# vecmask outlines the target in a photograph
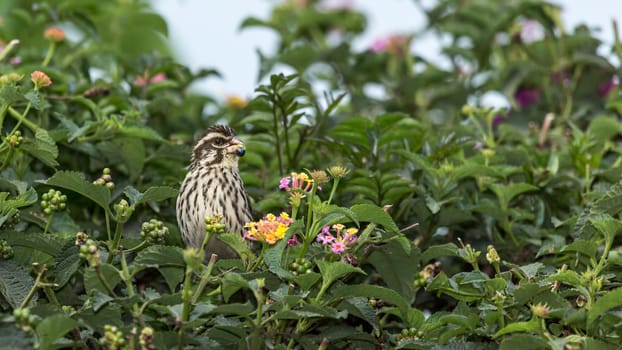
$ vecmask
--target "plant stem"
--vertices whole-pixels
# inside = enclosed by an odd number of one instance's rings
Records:
[[[332,188],[331,187],[331,192],[327,201],[327,203],[329,206],[331,202],[338,186],[341,179],[341,178],[336,177],[338,178],[334,178],[334,182]]]
[[[44,230],[43,234],[45,235],[48,231],[49,227],[51,224],[52,218],[52,214],[51,214],[49,215],[48,216],[48,217]]]
[[[35,293],[38,288],[40,287],[41,281],[43,277],[47,271],[47,265],[43,265],[40,270],[35,281],[35,282],[30,290],[27,295],[22,302],[19,307],[19,309],[21,309],[25,308],[29,304]]]
[[[277,113],[276,108],[276,104],[274,100],[272,102],[273,104],[272,108],[273,120],[273,124],[276,142],[276,149],[279,171],[279,175],[283,177],[284,171],[282,161],[282,159],[280,141],[279,134],[280,136],[279,129],[279,125]]]
[[[189,318],[192,299],[191,286],[191,280],[193,271],[192,267],[187,265],[185,275],[184,281],[184,285],[182,291],[182,317],[179,328],[178,335],[178,349],[183,350],[183,343],[185,324]]]
[[[109,253],[107,260],[107,263],[111,263],[114,257],[114,255],[118,253],[118,249],[120,241],[122,234],[122,230],[123,224],[119,222],[117,222],[115,230],[114,237]]]
[[[23,113],[20,114],[19,112],[12,107],[8,107],[9,114],[19,121],[18,122],[13,129],[11,133],[12,133],[18,129],[21,124],[23,124],[33,131],[34,132],[38,131],[41,128],[34,123],[26,119],[26,115],[27,115],[31,107],[31,103],[28,103]]]
[[[49,46],[48,49],[46,56],[43,61],[42,64],[43,67],[46,67],[48,65],[52,58],[55,51],[56,46],[56,42],[52,41]]]
[[[217,258],[217,254],[212,254],[209,261],[207,266],[202,275],[198,286],[193,295],[192,299],[192,303],[195,304],[203,292],[208,282],[211,275],[212,270]]]

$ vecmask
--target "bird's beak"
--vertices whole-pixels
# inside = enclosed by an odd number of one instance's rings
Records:
[[[230,145],[228,148],[228,152],[230,153],[234,153],[240,157],[244,156],[245,152],[245,149],[243,141],[236,137],[235,137],[230,140]]]

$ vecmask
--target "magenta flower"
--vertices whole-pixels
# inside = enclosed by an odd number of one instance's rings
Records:
[[[408,50],[411,40],[410,36],[395,34],[393,34],[383,38],[378,38],[374,40],[369,48],[370,51],[377,53],[387,52],[392,54],[396,56],[401,56],[405,54]]]
[[[615,76],[603,84],[598,87],[598,94],[602,97],[606,97],[612,90],[618,86],[619,82],[619,80],[617,76]]]
[[[344,243],[337,241],[336,241],[332,243],[331,247],[331,251],[335,254],[339,254],[343,252],[344,252],[346,247]]]
[[[293,235],[287,242],[288,246],[291,247],[299,244],[300,242],[297,235]]]
[[[519,88],[514,95],[516,102],[521,108],[527,108],[533,105],[539,101],[540,95],[539,91],[534,88]]]

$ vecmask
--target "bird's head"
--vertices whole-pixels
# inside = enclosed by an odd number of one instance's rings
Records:
[[[215,125],[208,128],[202,138],[198,141],[193,150],[191,164],[191,168],[202,167],[237,167],[239,158],[245,154],[244,143],[236,136],[236,132],[231,127],[223,125]]]

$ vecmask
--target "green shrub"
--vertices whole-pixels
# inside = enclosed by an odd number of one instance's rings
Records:
[[[500,2],[444,0],[427,9],[428,31],[448,39],[441,54],[447,65],[425,60],[408,49],[420,39],[415,35],[392,35],[357,51],[350,43],[365,30],[366,17],[353,8],[325,8],[317,1],[289,1],[275,6],[268,19],[246,18],[241,28],[266,27],[278,34],[277,51],[260,54],[260,78],[267,78],[249,102],[237,96],[223,102],[188,89],[195,80],[218,75],[216,70],[191,71],[173,59],[165,41],[166,24],[144,1],[47,1],[6,1],[1,5],[0,104],[0,331],[5,345],[14,347],[135,349],[202,348],[349,348],[478,349],[493,348],[610,349],[621,342],[622,254],[620,247],[622,188],[621,128],[622,96],[618,87],[622,46],[617,35],[609,57],[598,53],[599,42],[588,27],[563,28],[560,8],[543,1]],[[173,202],[189,161],[190,146],[203,129],[219,121],[233,126],[244,140],[248,153],[239,165],[256,214],[244,237],[225,232],[218,218],[206,218],[206,232],[229,244],[240,258],[219,261],[200,250],[182,248]],[[481,103],[491,91],[506,96],[511,109],[491,109]],[[287,64],[296,73],[286,76],[273,69]],[[382,97],[369,92],[374,87],[382,89]]]

